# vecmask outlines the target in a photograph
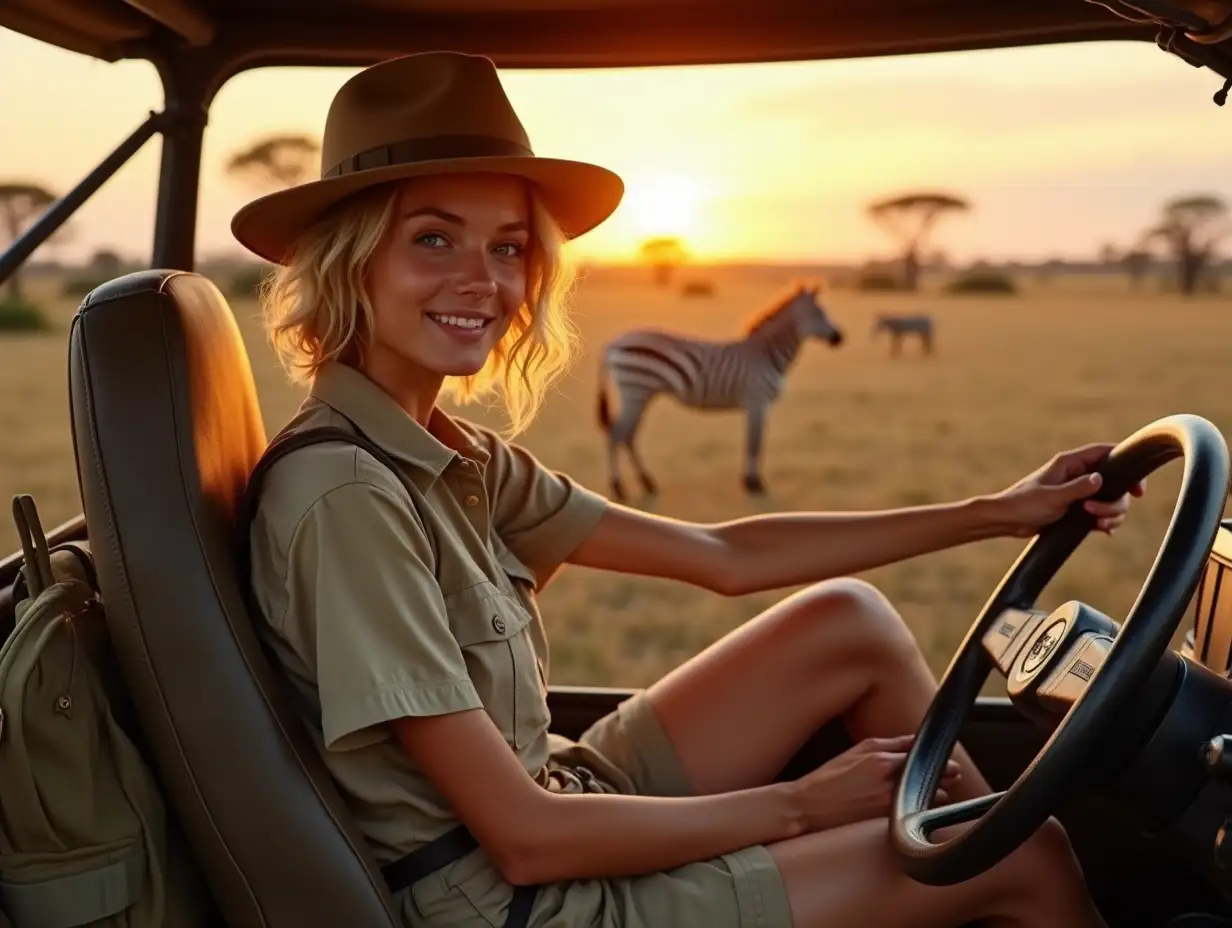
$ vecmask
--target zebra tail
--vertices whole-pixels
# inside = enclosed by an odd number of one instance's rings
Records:
[[[611,431],[612,421],[610,407],[608,400],[606,378],[601,377],[599,385],[597,408],[597,420],[606,433]]]

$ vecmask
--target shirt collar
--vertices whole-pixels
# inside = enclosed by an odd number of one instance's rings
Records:
[[[434,407],[427,429],[409,415],[383,388],[354,367],[335,361],[325,362],[315,375],[309,396],[329,406],[349,420],[362,432],[393,456],[427,472],[436,479],[454,459],[464,453],[486,464],[488,455],[451,417],[438,407]]]

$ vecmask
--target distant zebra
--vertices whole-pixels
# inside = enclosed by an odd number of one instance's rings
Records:
[[[881,314],[876,317],[872,333],[874,338],[883,330],[891,335],[891,356],[898,356],[901,351],[901,341],[905,335],[915,335],[920,339],[924,354],[931,355],[933,351],[934,327],[932,317],[924,314],[912,315],[901,315]]]
[[[742,339],[727,341],[704,340],[657,330],[639,330],[626,333],[606,344],[601,363],[597,420],[608,434],[608,460],[613,499],[625,498],[619,474],[618,448],[624,444],[647,494],[658,491],[633,443],[647,404],[658,394],[670,394],[686,407],[715,410],[745,409],[747,424],[744,486],[749,493],[765,493],[759,462],[766,414],[781,392],[786,374],[806,337],[818,337],[836,348],[844,338],[818,302],[819,286],[799,284],[752,317]],[[607,381],[614,385],[619,397],[619,417],[613,420],[608,402]]]

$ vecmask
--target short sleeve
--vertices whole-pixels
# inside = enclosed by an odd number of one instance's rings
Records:
[[[554,571],[592,531],[607,508],[606,498],[580,485],[564,474],[546,469],[530,451],[491,435],[489,441],[490,460],[487,473],[488,492],[492,502],[494,529],[517,558],[542,577]]]
[[[376,742],[388,736],[380,724],[406,716],[429,716],[483,707],[468,674],[461,650],[450,629],[442,594],[433,574],[431,546],[405,502],[378,486],[355,481],[330,490],[315,502],[296,527],[290,547],[288,569],[288,607],[282,631],[302,649],[309,666],[315,666],[325,748],[342,752]]]

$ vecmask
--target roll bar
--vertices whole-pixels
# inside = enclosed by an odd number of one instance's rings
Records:
[[[153,59],[164,90],[165,105],[161,112],[151,112],[145,120],[73,188],[49,206],[39,218],[0,255],[0,286],[10,277],[40,245],[52,235],[155,135],[161,135],[163,143],[157,198],[157,207],[151,266],[189,271],[194,269],[195,235],[203,134],[207,121],[207,108],[223,78],[216,70],[205,70],[171,62],[166,59]]]

